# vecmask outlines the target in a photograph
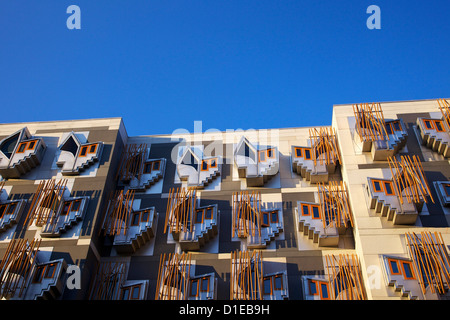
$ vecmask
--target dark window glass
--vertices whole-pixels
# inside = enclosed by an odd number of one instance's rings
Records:
[[[311,159],[310,150],[309,149],[305,149],[305,159]]]
[[[195,280],[191,281],[191,286],[190,295],[193,296],[197,296],[198,290],[198,280]]]
[[[141,286],[136,286],[132,288],[132,293],[131,298],[134,299],[139,299],[140,287]]]
[[[397,261],[393,260],[390,261],[390,265],[392,272],[392,274],[399,274],[399,270],[398,266]]]
[[[313,212],[313,217],[316,218],[320,218],[319,207],[315,206],[312,208]]]
[[[381,185],[379,181],[373,181],[374,188],[376,192],[382,191],[381,190]]]
[[[201,291],[206,292],[209,290],[209,277],[204,277],[206,278],[202,278],[201,287]]]
[[[270,295],[271,293],[271,278],[269,277],[264,279],[264,294],[266,295]]]
[[[305,215],[309,215],[309,207],[307,205],[303,205],[302,208],[302,212],[303,210],[302,214]]]
[[[321,286],[321,297],[325,299],[328,299],[328,294],[327,285],[324,283],[322,283]]]
[[[275,290],[282,290],[283,287],[282,282],[282,277],[280,276],[276,276],[275,279]]]
[[[302,157],[302,149],[301,148],[297,148],[295,149],[296,153],[296,157]]]
[[[312,281],[310,281],[309,284],[310,294],[313,295],[317,294],[317,290],[316,283]]]

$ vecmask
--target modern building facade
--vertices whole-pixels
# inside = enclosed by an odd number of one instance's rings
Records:
[[[330,126],[141,136],[129,136],[121,118],[0,124],[0,298],[17,300],[54,299],[69,300],[397,300],[405,299],[442,300],[449,298],[450,264],[450,170],[448,144],[450,138],[449,99],[334,105]]]

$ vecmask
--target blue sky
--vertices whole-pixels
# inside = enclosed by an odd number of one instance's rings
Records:
[[[354,0],[289,0],[134,0],[130,1],[44,0],[35,1],[3,0],[0,4],[0,95],[0,123],[114,117],[123,117],[129,135],[168,134],[179,128],[194,131],[194,121],[202,121],[203,129],[250,129],[330,125],[333,104],[441,98],[450,97],[450,25],[447,20],[450,2],[441,0],[416,1]],[[381,8],[381,30],[370,30],[366,27],[367,7],[373,4]],[[73,3],[81,8],[81,30],[68,30],[66,8]]]

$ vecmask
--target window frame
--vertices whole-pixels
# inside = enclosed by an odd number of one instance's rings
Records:
[[[400,266],[399,265],[399,260],[397,259],[389,258],[387,259],[389,266],[390,274],[393,275],[402,275],[402,270]],[[397,271],[399,272],[394,272],[392,268],[392,263],[395,263],[397,267]]]
[[[262,151],[258,151],[258,158],[259,162],[266,162],[267,160],[267,150],[260,150]],[[263,157],[263,159],[261,159],[261,154]]]
[[[209,292],[210,288],[210,276],[204,276],[206,277],[202,277],[200,283],[200,292]],[[203,288],[203,284],[206,280],[207,284],[207,287],[205,291]]]
[[[80,151],[78,157],[86,157],[88,153],[88,147],[86,144],[84,147],[83,145],[80,149]]]
[[[199,287],[200,283],[199,278],[195,278],[190,280],[189,292],[189,296],[192,297],[198,297],[199,295]],[[192,290],[193,288],[193,283],[196,283],[196,291],[194,295]]]
[[[415,276],[414,269],[413,271],[413,266],[411,261],[400,260],[401,268],[402,268],[403,278],[406,280],[412,280],[416,279]],[[411,274],[411,277],[408,277],[406,274],[405,268],[404,266],[405,264],[408,265],[409,270]]]

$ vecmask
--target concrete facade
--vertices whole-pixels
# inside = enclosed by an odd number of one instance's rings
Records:
[[[121,118],[0,124],[0,141],[7,141],[8,137],[26,128],[27,140],[38,139],[46,148],[37,165],[19,176],[7,176],[0,194],[0,206],[16,200],[24,201],[22,212],[15,222],[0,230],[0,258],[4,256],[12,239],[40,239],[40,258],[34,269],[57,260],[59,279],[57,290],[42,287],[31,281],[24,299],[47,298],[67,300],[79,300],[100,297],[98,284],[105,266],[117,267],[118,290],[114,300],[123,297],[154,300],[157,289],[162,254],[190,252],[189,278],[197,294],[191,297],[187,291],[179,295],[187,299],[230,299],[230,268],[232,251],[254,250],[247,238],[241,238],[233,234],[233,195],[242,192],[256,192],[260,194],[261,212],[270,213],[262,217],[264,245],[255,248],[261,250],[263,262],[261,280],[271,293],[264,292],[263,299],[315,300],[345,297],[342,291],[334,296],[328,282],[332,275],[325,255],[355,255],[359,263],[364,297],[369,300],[430,299],[446,299],[447,295],[421,291],[418,277],[406,279],[392,267],[413,260],[408,250],[406,233],[439,232],[447,248],[450,244],[450,210],[447,203],[446,182],[450,180],[450,166],[444,146],[433,147],[425,130],[423,119],[443,119],[436,100],[381,102],[384,119],[391,129],[389,143],[374,143],[366,149],[358,142],[355,131],[355,115],[352,105],[334,105],[330,127],[335,133],[341,162],[330,168],[312,168],[327,177],[316,180],[301,173],[295,148],[310,148],[309,128],[284,128],[252,131],[138,136],[129,137]],[[40,181],[48,179],[67,179],[66,192],[69,199],[86,199],[83,215],[64,232],[50,237],[46,236],[38,225],[25,225],[32,197]],[[420,160],[432,195],[418,207],[405,202],[400,209],[398,196],[390,200],[390,194],[379,194],[372,181],[389,181],[393,179],[388,156],[416,155]],[[195,188],[198,208],[192,242],[180,241],[170,232],[165,232],[168,201],[174,188]],[[341,226],[315,219],[313,208],[325,208],[317,184],[344,183],[348,192],[349,210],[351,225]],[[132,214],[122,223],[131,225],[128,234],[105,235],[101,233],[110,194],[119,190],[133,191]],[[250,179],[249,172],[242,173],[242,164],[235,156],[249,157],[245,150],[237,155],[236,148],[242,145],[244,136],[254,147],[253,163],[275,164],[276,170],[270,173],[270,179],[262,178],[256,183]],[[145,145],[140,170],[129,180],[123,181],[118,175],[122,154],[129,144]],[[81,277],[81,289],[68,287],[70,265],[79,266]],[[184,161],[190,146],[201,151],[194,168]],[[79,166],[81,147],[96,144],[84,166]],[[205,229],[211,229],[206,240],[194,232]],[[210,277],[209,285],[202,290],[202,277]],[[448,127],[438,135],[450,136]],[[203,175],[214,177],[205,184]],[[400,215],[400,212],[413,212],[413,216]],[[395,130],[396,123],[400,123],[401,130]],[[258,155],[263,150],[265,159]],[[208,207],[213,208],[209,218]]]

